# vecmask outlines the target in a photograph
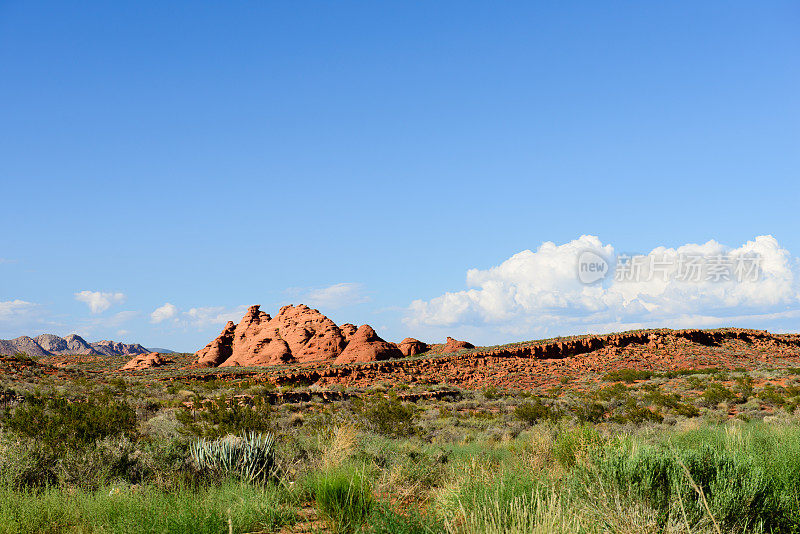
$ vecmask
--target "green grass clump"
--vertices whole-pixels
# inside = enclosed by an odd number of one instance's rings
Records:
[[[363,525],[372,512],[375,502],[370,481],[366,477],[363,471],[351,465],[343,465],[311,474],[306,483],[307,489],[315,503],[319,514],[326,519],[330,527],[334,532],[343,534],[354,533]]]

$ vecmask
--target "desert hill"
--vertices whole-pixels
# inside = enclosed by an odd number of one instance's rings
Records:
[[[117,356],[131,356],[151,352],[139,344],[128,344],[105,340],[92,343],[88,342],[76,334],[72,334],[62,337],[51,334],[42,334],[34,338],[23,336],[9,340],[0,340],[0,355],[12,355],[23,353],[33,358],[41,358],[60,355],[94,355]]]

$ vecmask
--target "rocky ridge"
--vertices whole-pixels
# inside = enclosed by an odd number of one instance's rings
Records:
[[[51,334],[42,334],[34,338],[23,336],[9,340],[0,340],[0,355],[12,355],[23,353],[32,358],[40,358],[59,355],[95,355],[118,356],[130,356],[140,354],[146,354],[150,352],[140,344],[128,344],[104,340],[93,343],[88,342],[76,334],[72,334],[62,337]]]

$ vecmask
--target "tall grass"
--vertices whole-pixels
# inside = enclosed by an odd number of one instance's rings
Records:
[[[202,488],[186,488],[170,493],[148,488],[112,488],[94,492],[77,491],[67,492],[57,489],[49,489],[38,492],[0,488],[0,533],[110,532],[115,533],[152,532],[193,533],[248,532],[263,530],[271,531],[296,520],[297,510],[293,500],[283,489],[271,486],[260,487],[234,482],[225,482],[219,486]]]
[[[372,512],[375,502],[372,492],[372,487],[363,470],[351,464],[344,464],[337,467],[324,470],[311,474],[306,481],[306,488],[316,504],[317,509],[319,514],[326,519],[330,528],[336,533],[347,534],[357,532]]]

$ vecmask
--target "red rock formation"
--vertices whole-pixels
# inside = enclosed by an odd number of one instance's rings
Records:
[[[395,344],[387,342],[378,336],[372,328],[368,325],[362,325],[354,334],[344,350],[335,360],[334,364],[345,364],[378,361],[402,357],[403,355]]]
[[[143,370],[161,366],[170,362],[162,357],[159,353],[152,353],[136,355],[120,369],[123,370],[127,370],[132,371]]]
[[[447,341],[442,351],[443,354],[457,352],[462,350],[476,348],[470,342],[456,340],[450,337],[447,337]]]
[[[236,326],[232,321],[229,321],[220,335],[205,347],[197,352],[198,364],[202,366],[214,367],[219,365],[229,358],[232,353],[232,349],[234,333]]]
[[[340,329],[344,337],[346,342],[348,343],[357,330],[356,326],[350,323],[345,323],[340,325]]]
[[[372,332],[373,338],[365,334],[359,335],[355,325],[345,324],[340,328],[334,322],[318,311],[301,304],[297,306],[284,306],[275,317],[261,311],[258,306],[251,306],[238,325],[229,323],[218,338],[196,353],[198,358],[197,363],[202,366],[268,366],[293,363],[306,364],[317,362],[332,362],[343,353],[352,340],[358,340],[359,346],[354,346],[348,358],[355,357],[359,361],[370,356],[382,358],[399,357],[396,345],[388,344]]]
[[[406,338],[398,344],[398,347],[403,356],[412,356],[424,353],[429,350],[428,344],[413,338]]]

